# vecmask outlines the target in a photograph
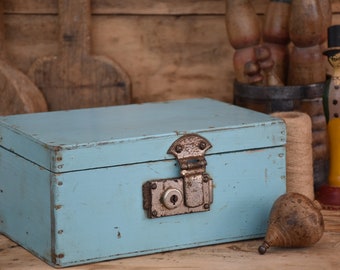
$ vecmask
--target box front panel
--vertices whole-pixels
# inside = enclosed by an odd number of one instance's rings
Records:
[[[64,266],[158,252],[259,237],[265,234],[270,208],[277,197],[285,192],[285,150],[283,146],[253,151],[247,151],[207,156],[207,171],[214,180],[214,200],[209,211],[205,212],[150,219],[143,208],[142,185],[148,180],[179,177],[179,169],[176,161],[163,161],[89,170],[59,174],[54,187],[55,249],[57,261],[57,265]]]

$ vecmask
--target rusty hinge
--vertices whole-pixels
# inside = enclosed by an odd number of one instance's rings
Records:
[[[168,154],[172,154],[177,158],[181,171],[181,177],[164,179],[150,180],[143,185],[143,204],[144,208],[147,212],[149,218],[155,218],[174,215],[197,212],[208,211],[213,200],[213,181],[206,171],[206,167],[207,163],[205,157],[205,152],[212,146],[208,140],[196,134],[186,134],[175,141],[168,150]]]

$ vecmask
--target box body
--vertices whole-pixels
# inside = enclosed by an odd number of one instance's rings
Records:
[[[51,265],[61,267],[85,263],[213,244],[260,237],[264,236],[270,209],[276,198],[285,192],[285,126],[282,120],[267,115],[209,99],[191,99],[162,103],[155,103],[9,116],[0,118],[0,231]],[[181,177],[177,159],[167,152],[172,143],[182,136],[189,133],[197,134],[207,139],[213,145],[206,153],[206,169],[213,181],[213,200],[209,211],[156,218],[149,218],[143,207],[143,185],[149,180]]]

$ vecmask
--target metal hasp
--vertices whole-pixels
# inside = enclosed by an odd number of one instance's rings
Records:
[[[212,146],[208,140],[196,134],[186,134],[179,138],[172,144],[167,153],[172,154],[176,157],[181,169],[180,173],[182,177],[176,178],[161,179],[155,180],[150,180],[143,185],[143,205],[149,218],[155,218],[190,213],[206,211],[210,210],[210,206],[213,201],[213,181],[206,171],[207,162],[205,158],[205,152]]]

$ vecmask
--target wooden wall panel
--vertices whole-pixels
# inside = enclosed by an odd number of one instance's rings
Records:
[[[91,2],[94,14],[127,14],[152,15],[172,15],[205,14],[223,14],[225,7],[225,0],[122,0],[93,0]],[[35,14],[53,14],[57,13],[57,0],[5,0],[5,11],[8,13]],[[252,3],[255,8],[257,13],[262,14],[264,13],[269,0],[251,0]],[[340,0],[332,0],[333,10],[335,12],[340,12]]]
[[[226,89],[232,84],[226,80],[228,72],[232,77],[232,70],[229,62],[232,56],[232,51],[228,48],[223,17],[207,16],[127,16],[117,15],[115,16],[93,16],[92,23],[92,53],[98,55],[106,55],[118,62],[128,73],[132,81],[134,102],[154,101],[201,96],[206,96],[226,100],[231,100],[231,92]],[[9,58],[13,64],[25,73],[36,58],[44,56],[55,55],[58,49],[58,21],[56,16],[26,15],[16,15],[6,17],[6,42]]]
[[[193,97],[209,97],[225,101],[232,102],[232,83],[234,76],[232,65],[233,50],[230,46],[226,34],[224,18],[224,0],[92,0],[92,54],[105,55],[117,61],[127,72],[132,80],[133,94],[133,102],[157,101]],[[14,65],[25,73],[36,58],[56,54],[58,49],[58,20],[57,13],[58,9],[56,0],[4,0],[5,8],[5,29],[6,45],[9,58]],[[340,24],[340,0],[333,0],[333,24]],[[269,0],[256,0],[252,2],[261,17]]]
[[[173,15],[208,14],[220,14],[224,13],[224,0],[122,0],[93,0],[91,2],[94,14],[104,14],[147,15]],[[53,14],[57,13],[57,0],[6,0],[5,5],[5,11],[9,13],[34,14]],[[253,0],[252,2],[258,13],[263,13],[266,5],[269,0]]]

